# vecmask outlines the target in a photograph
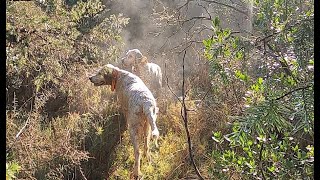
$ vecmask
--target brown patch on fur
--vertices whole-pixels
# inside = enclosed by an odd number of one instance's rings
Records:
[[[148,62],[146,55],[145,57],[144,55],[141,59],[140,63],[143,65],[147,64]]]

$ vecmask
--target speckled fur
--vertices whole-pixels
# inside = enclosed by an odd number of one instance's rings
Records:
[[[140,163],[139,140],[143,134],[144,136],[144,153],[150,161],[149,149],[149,145],[151,134],[154,138],[157,146],[157,140],[159,133],[156,123],[158,109],[155,98],[147,87],[139,77],[127,71],[117,68],[112,65],[108,64],[106,68],[110,69],[104,72],[102,68],[94,75],[90,77],[90,81],[97,85],[111,85],[112,72],[116,71],[116,80],[115,91],[118,97],[119,101],[121,105],[121,109],[124,114],[128,124],[128,128],[130,133],[130,137],[133,144],[134,148],[135,161],[133,174],[137,177],[140,173]],[[142,133],[144,130],[144,134]]]

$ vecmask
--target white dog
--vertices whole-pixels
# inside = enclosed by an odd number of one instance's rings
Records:
[[[154,95],[157,99],[159,97],[161,93],[162,83],[162,72],[160,66],[154,63],[152,63],[148,62],[146,57],[142,55],[142,53],[137,49],[132,49],[128,51],[127,51],[126,55],[122,60],[122,66],[127,70],[139,76],[144,82]]]
[[[140,163],[139,140],[139,136],[143,135],[142,133],[144,129],[144,153],[150,160],[149,149],[149,142],[152,135],[155,140],[157,147],[157,140],[159,133],[156,123],[157,114],[159,109],[156,105],[156,101],[154,97],[150,91],[139,77],[127,71],[118,68],[110,64],[109,64],[98,70],[95,74],[89,77],[90,81],[96,86],[111,85],[111,90],[116,92],[120,102],[122,110],[127,120],[131,140],[133,144],[135,160],[134,169],[133,173],[135,177],[138,177],[140,173]],[[150,128],[151,126],[152,134]]]

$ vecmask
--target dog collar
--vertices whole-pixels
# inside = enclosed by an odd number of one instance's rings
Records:
[[[118,71],[114,70],[113,69],[112,74],[111,89],[111,91],[114,91],[115,90],[118,77]]]

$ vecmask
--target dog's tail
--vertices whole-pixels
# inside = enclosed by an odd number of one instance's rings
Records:
[[[155,106],[150,106],[152,107],[148,106],[150,107],[146,107],[146,109],[144,109],[144,112],[146,116],[151,127],[152,132],[152,136],[156,138],[160,137],[159,136],[159,131],[156,125],[157,114],[159,110],[159,108]]]

